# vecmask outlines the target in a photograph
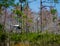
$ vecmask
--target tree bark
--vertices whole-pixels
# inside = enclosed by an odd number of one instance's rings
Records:
[[[42,0],[40,0],[40,16],[41,22],[40,20],[41,24],[41,33],[43,29],[42,22]]]
[[[7,8],[5,8],[5,11],[4,22],[3,32],[5,32],[5,27],[7,15]]]

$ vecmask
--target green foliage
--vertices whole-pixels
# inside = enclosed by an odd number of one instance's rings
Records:
[[[3,33],[0,38],[1,42],[3,42],[7,39],[7,35],[4,34],[6,33]]]
[[[56,44],[59,45],[60,45],[60,34],[56,34],[47,32],[45,33],[21,33],[23,34],[11,33],[8,35],[11,37],[9,37],[11,41],[20,42],[24,41],[23,42],[27,41],[32,44],[29,45],[33,46],[32,45],[34,46],[35,45],[39,46],[37,45],[41,46],[45,46],[43,45],[49,46],[49,45],[53,46],[51,45],[55,46]],[[8,38],[7,35],[7,33],[2,33],[1,31],[0,36],[0,41],[2,41],[2,42]],[[3,36],[4,36],[4,37],[3,38]]]
[[[54,0],[54,3],[58,3],[58,0]]]
[[[0,25],[0,42],[4,42],[7,38],[8,37],[6,32],[3,32],[3,27],[4,27],[1,23]]]
[[[31,18],[30,20],[29,18],[28,22],[32,22]]]
[[[55,16],[53,16],[53,21],[56,19],[58,18]]]
[[[51,14],[54,15],[56,14],[57,10],[55,9],[51,9]]]
[[[0,0],[0,6],[6,7],[6,8],[14,4],[14,0]]]
[[[1,23],[0,25],[0,31],[4,30],[3,29],[3,25]]]
[[[11,40],[14,41],[21,41],[20,37],[21,36],[16,33],[12,33],[10,37]]]
[[[60,23],[57,24],[60,26]]]
[[[8,37],[6,31],[5,33],[1,31],[0,32],[0,42],[5,42],[3,41],[7,40]]]
[[[34,33],[27,33],[27,40],[31,42],[34,42],[36,37],[37,37],[38,34]]]
[[[22,23],[22,19],[20,18],[18,18],[18,22]]]
[[[21,15],[21,11],[20,10],[16,10],[15,12],[17,15]]]
[[[22,12],[19,10],[12,10],[13,12],[14,13],[18,15],[22,15]]]
[[[59,45],[60,43],[60,34],[48,33],[50,32],[46,33],[48,32],[44,33],[39,33],[41,34],[37,33],[29,33],[17,34],[16,33],[12,35],[11,34],[11,39],[15,41],[21,41],[19,42],[24,41],[29,41],[32,45],[36,45],[34,44],[41,46],[39,45],[43,46],[43,44],[47,45],[51,44],[52,45],[55,43]]]
[[[18,4],[20,3],[18,3],[14,4],[15,7],[20,5]]]
[[[27,17],[27,16],[23,14],[23,18],[26,19]]]

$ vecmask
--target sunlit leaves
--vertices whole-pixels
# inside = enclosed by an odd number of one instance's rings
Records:
[[[16,42],[21,40],[20,37],[21,36],[16,33],[14,34],[15,33],[11,34],[11,39],[12,41],[16,41]]]
[[[51,9],[51,14],[54,15],[58,12],[57,11],[56,9]]]
[[[32,22],[31,18],[30,20],[29,18],[28,22]]]
[[[23,13],[19,10],[12,10],[13,12],[14,13],[19,16],[22,16]]]
[[[27,17],[27,16],[23,14],[23,18],[26,19]]]
[[[58,18],[55,16],[53,16],[53,21],[56,19]]]
[[[22,23],[22,19],[20,18],[18,18],[18,22]]]
[[[12,17],[16,19],[15,20],[21,23],[22,23],[22,19],[17,17],[18,16],[14,16]]]
[[[14,16],[15,19],[17,19],[17,21],[22,22],[22,18],[24,19],[28,18],[27,17],[26,15],[19,10],[13,10],[13,14],[14,12],[17,16],[18,17]],[[23,17],[21,18],[20,19],[21,16]]]
[[[54,43],[60,44],[60,34],[47,33],[39,33],[41,34],[35,33],[29,33],[25,34],[27,33],[19,34],[15,34],[17,33],[11,35],[11,40],[16,41],[21,41],[19,42],[23,41],[27,41],[33,43],[31,44],[36,44],[38,41],[39,43],[37,44],[41,45],[42,45],[45,41],[46,45],[51,44],[51,46],[53,42]],[[42,44],[40,44],[40,43],[41,43]]]
[[[15,12],[18,16],[20,14],[21,16],[21,11],[17,10]]]
[[[10,34],[10,37],[9,37],[11,41],[14,41],[14,42],[22,42],[23,41],[24,42],[24,41],[28,41],[29,43],[31,43],[30,45],[32,44],[35,45],[37,43],[39,44],[39,46],[42,46],[44,44],[44,45],[47,45],[50,44],[53,45],[55,43],[59,45],[60,44],[60,34],[49,33],[48,31],[47,33],[41,33],[39,34],[39,33],[22,33],[22,34],[12,33]],[[6,40],[7,37],[8,35],[6,35],[2,33],[2,34],[0,34],[0,41],[2,40],[3,41],[3,40]],[[3,38],[2,36],[4,36]],[[45,43],[45,44],[44,43]],[[53,43],[53,44],[52,44]]]

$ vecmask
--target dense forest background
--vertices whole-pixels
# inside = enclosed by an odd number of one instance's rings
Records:
[[[60,2],[60,0],[39,0],[40,2],[38,8],[39,9],[37,13],[37,9],[34,11],[33,10],[30,6],[32,5],[30,3],[36,2],[38,0],[0,0],[0,46],[59,46],[60,44],[60,18],[58,13],[59,13],[58,9],[57,11],[58,7],[56,9],[56,7]],[[36,8],[37,7],[34,7],[32,8]]]

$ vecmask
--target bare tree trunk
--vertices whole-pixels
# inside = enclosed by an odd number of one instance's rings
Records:
[[[28,7],[28,2],[26,0],[25,4],[26,4],[25,10],[26,14],[25,12],[26,16],[26,17],[25,21],[26,19],[25,26],[26,24],[25,28],[25,32],[28,32],[29,28],[28,27],[28,11],[29,5]]]
[[[41,25],[41,32],[43,30],[42,21],[42,0],[40,0],[40,13]]]
[[[21,34],[22,32],[22,27],[23,29],[22,25],[23,27],[22,19],[22,15],[20,15],[21,21]],[[22,2],[21,4],[21,8],[20,9],[22,14]]]
[[[7,15],[7,9],[5,7],[5,11],[4,22],[3,32],[5,32],[4,29],[5,31],[5,27]]]
[[[27,9],[26,18],[26,32],[29,31],[28,26],[28,22],[27,24],[28,20],[28,2],[27,4],[26,11]]]
[[[37,32],[38,30],[38,17],[37,19]]]

